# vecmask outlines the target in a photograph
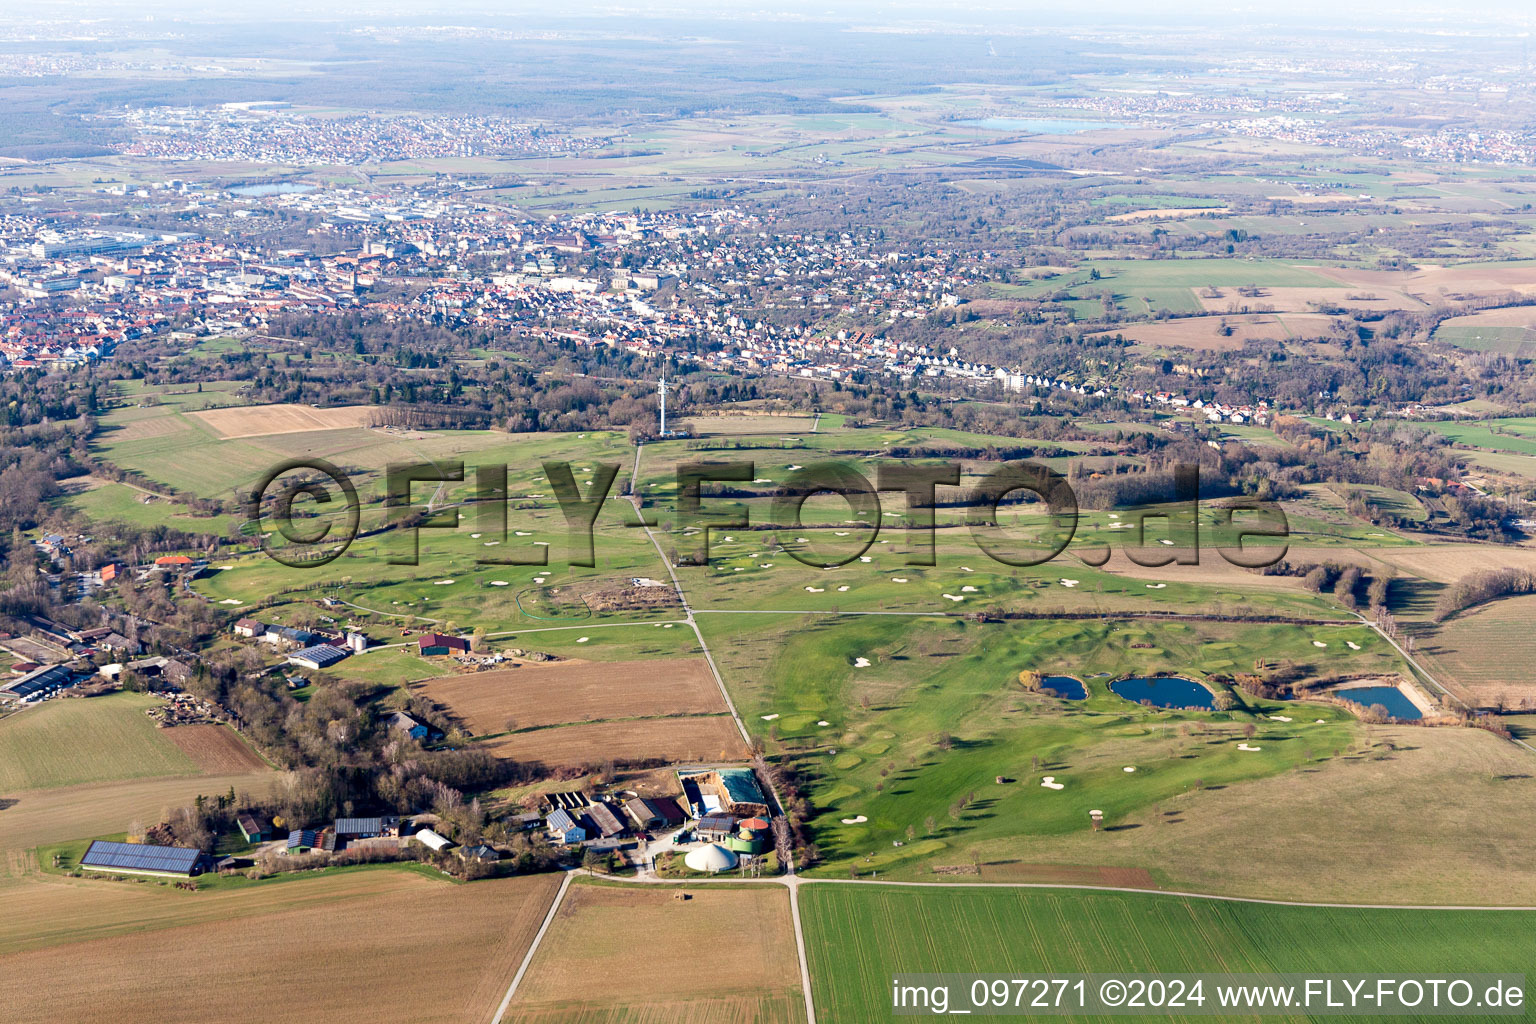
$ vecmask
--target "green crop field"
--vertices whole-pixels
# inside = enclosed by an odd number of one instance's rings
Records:
[[[1473,421],[1437,422],[1426,424],[1451,441],[1479,448],[1525,455],[1536,455],[1536,418],[1503,418]]]
[[[983,973],[1030,976],[1084,973],[1372,973],[1432,977],[1448,972],[1506,972],[1536,961],[1536,913],[1305,908],[1125,893],[984,889],[931,889],[821,884],[802,887],[800,899],[818,1019],[829,1024],[854,1024],[891,1020],[892,978],[901,973]],[[1237,1019],[1219,1014],[1189,1020]]]
[[[160,700],[128,692],[88,699],[57,699],[25,709],[0,722],[0,792],[58,787],[113,780],[197,774],[198,766],[169,740],[143,712]]]

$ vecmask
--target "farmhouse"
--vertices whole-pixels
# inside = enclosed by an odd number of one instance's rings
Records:
[[[386,718],[386,724],[391,729],[403,732],[409,735],[412,739],[423,740],[427,739],[430,732],[429,727],[406,713],[397,711]]]
[[[208,867],[208,858],[200,849],[104,841],[97,840],[92,842],[80,861],[80,868],[95,871],[189,878],[200,873]]]
[[[720,769],[679,770],[678,777],[683,786],[685,798],[695,814],[700,816],[716,811],[722,811],[739,817],[768,817],[769,811],[766,799],[753,771],[748,768],[718,768]]]
[[[546,821],[552,840],[559,843],[568,844],[580,843],[586,840],[588,836],[587,830],[577,822],[570,812],[562,808],[551,813]]]
[[[233,629],[235,635],[247,638],[255,637],[264,633],[266,629],[265,625],[259,621],[247,618],[242,618],[235,623]]]
[[[461,638],[433,633],[421,635],[418,642],[419,652],[422,656],[438,656],[456,653],[467,653],[469,649],[469,643]]]
[[[493,848],[482,843],[467,847],[462,847],[457,853],[460,859],[466,861],[476,861],[482,863],[495,863],[500,861],[500,853]]]

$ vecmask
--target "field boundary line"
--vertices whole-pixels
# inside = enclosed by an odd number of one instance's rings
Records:
[[[798,875],[755,879],[724,876],[675,879],[656,877],[617,878],[592,874],[594,878],[617,885],[655,885],[691,886],[715,884],[730,885],[783,885],[793,888],[812,885],[853,885],[932,889],[1026,889],[1123,893],[1300,908],[1379,910],[1523,912],[1536,912],[1536,905],[1493,905],[1360,903],[1284,900],[1186,891],[1069,883],[989,882],[934,882],[873,879],[821,878]]]
[[[567,871],[546,915],[493,1017],[492,1024],[500,1024],[545,935],[552,923],[561,905],[576,872]]]

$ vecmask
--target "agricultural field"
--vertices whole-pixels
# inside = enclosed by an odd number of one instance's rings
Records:
[[[814,883],[802,888],[800,899],[819,1020],[842,1024],[890,1020],[892,975],[906,972],[1047,975],[1102,972],[1154,973],[1237,972],[1334,972],[1347,963],[1353,971],[1432,976],[1453,961],[1461,971],[1503,972],[1536,956],[1536,915],[1525,912],[1370,910],[1287,907],[1140,894],[967,889],[940,890]]]
[[[1511,418],[1507,417],[1479,420],[1436,421],[1425,423],[1430,428],[1454,443],[1497,452],[1506,452],[1521,455],[1536,455],[1536,418]]]
[[[1445,320],[1436,329],[1433,336],[1435,340],[1469,351],[1500,353],[1521,358],[1529,358],[1536,353],[1536,306],[1522,306],[1502,309],[1493,309]]]
[[[146,695],[120,693],[88,699],[55,699],[23,710],[0,721],[0,792],[46,789],[110,781],[195,774],[205,766],[170,738],[174,730],[161,729],[143,712],[164,702]]]
[[[1525,669],[1530,655],[1530,637],[1526,632],[1536,612],[1536,596],[1508,597],[1462,611],[1441,624],[1415,627],[1416,657],[1460,698],[1473,706],[1536,709],[1536,686]]]
[[[582,723],[507,733],[483,744],[491,753],[522,763],[538,763],[549,769],[602,765],[606,760],[621,763],[656,759],[673,763],[688,763],[744,760],[749,754],[730,715],[716,714]]]
[[[618,886],[579,881],[570,888],[509,1009],[509,1018],[522,1022],[585,1024],[724,1022],[728,1024],[794,1024],[806,1019],[787,891],[778,885]],[[637,966],[636,953],[643,944],[643,966]]]
[[[1352,746],[1360,726],[1339,707],[1243,699],[1230,711],[1171,711],[1139,706],[1109,691],[1114,677],[1174,674],[1201,682],[1290,660],[1302,675],[1402,672],[1396,653],[1367,627],[1184,621],[1021,621],[977,624],[955,619],[884,616],[832,618],[700,615],[708,639],[742,716],[771,753],[780,751],[799,774],[814,812],[811,824],[824,864],[812,872],[928,879],[940,867],[971,864],[981,850],[1009,849],[1024,835],[1065,835],[1084,828],[1088,808],[1102,809],[1110,826],[1124,824],[1164,801],[1198,790],[1276,776],[1289,777]],[[1086,684],[1087,700],[1064,700],[1020,689],[1016,676],[1024,670],[1073,676]]]
[[[268,763],[235,732],[227,726],[210,724],[185,724],[163,730],[167,738],[196,764],[201,771],[211,775],[225,775],[261,771]]]
[[[290,404],[222,408],[197,411],[190,414],[224,440],[269,435],[334,430],[372,426],[379,413],[375,408],[367,406],[320,408]]]
[[[343,871],[192,894],[155,886],[94,880],[50,879],[7,894],[9,928],[0,924],[0,992],[10,1022],[85,1020],[110,1004],[114,1021],[164,1024],[237,1018],[248,1013],[253,993],[282,993],[261,1010],[264,1020],[312,1021],[318,1005],[338,1019],[364,1019],[383,1005],[409,1006],[412,1021],[490,1021],[559,884],[553,874],[501,879],[461,886],[396,869]],[[320,927],[326,938],[299,957],[292,956],[294,936]]]
[[[1186,317],[1174,320],[1126,325],[1097,336],[1120,336],[1152,349],[1185,348],[1203,351],[1241,351],[1248,342],[1282,343],[1293,338],[1325,335],[1334,318],[1312,313],[1276,314],[1265,313]]]
[[[434,679],[419,685],[419,692],[446,708],[472,735],[483,736],[528,729],[613,719],[652,719],[685,715],[722,714],[726,711],[719,689],[706,661],[702,658],[598,663],[579,661],[548,664],[531,663],[511,668]]]

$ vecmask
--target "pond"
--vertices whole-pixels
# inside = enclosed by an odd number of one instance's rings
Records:
[[[1390,686],[1366,686],[1333,690],[1333,695],[1369,708],[1374,705],[1382,705],[1390,716],[1404,720],[1420,720],[1423,716],[1421,711],[1399,688]]]
[[[1061,698],[1072,700],[1082,700],[1087,698],[1087,692],[1084,683],[1074,677],[1058,675],[1048,675],[1043,678],[1042,687],[1047,690],[1053,691]]]
[[[313,190],[315,186],[307,184],[291,182],[278,182],[255,184],[232,188],[227,191],[237,195],[257,197],[284,194],[301,193]]]
[[[1022,132],[1053,135],[1068,135],[1091,131],[1118,128],[1123,126],[1105,122],[1059,119],[1029,119],[993,117],[981,119],[963,120],[957,123],[967,126],[1002,132]]]
[[[1110,687],[1117,695],[1137,703],[1148,702],[1155,706],[1166,708],[1192,708],[1214,710],[1215,704],[1212,691],[1194,681],[1178,677],[1160,676],[1151,678],[1135,677],[1111,683]]]

